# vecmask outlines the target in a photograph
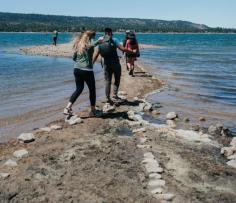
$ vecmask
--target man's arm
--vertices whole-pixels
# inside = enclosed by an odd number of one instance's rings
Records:
[[[117,48],[122,51],[128,53],[133,54],[134,52],[126,48],[121,45],[120,44]]]
[[[97,49],[93,57],[93,64],[97,61],[98,57],[100,54],[98,50]]]

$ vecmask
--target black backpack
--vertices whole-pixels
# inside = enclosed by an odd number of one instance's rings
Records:
[[[99,52],[102,57],[106,60],[107,59],[114,58],[118,58],[117,50],[117,46],[113,39],[111,38],[107,38],[109,39],[104,39],[104,44],[103,42],[100,46],[99,44]]]

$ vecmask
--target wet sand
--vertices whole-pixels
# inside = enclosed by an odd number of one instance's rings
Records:
[[[139,106],[144,102],[133,97],[144,99],[151,91],[159,91],[162,87],[162,81],[153,77],[141,67],[136,69],[136,77],[132,78],[128,76],[127,72],[122,61],[123,66],[121,90],[126,92],[128,101],[117,106],[115,112],[107,114],[101,118],[88,118],[88,110],[78,113],[83,119],[83,123],[71,127],[61,119],[52,123],[62,126],[62,130],[54,130],[50,132],[33,131],[36,137],[34,142],[27,144],[21,144],[15,139],[0,145],[0,173],[9,173],[9,177],[0,180],[0,202],[74,202],[93,203],[97,202],[158,203],[174,202],[179,203],[187,202],[192,203],[234,203],[236,199],[235,189],[236,185],[236,173],[235,169],[226,165],[227,160],[220,154],[220,150],[223,145],[228,145],[231,139],[226,137],[212,136],[202,132],[198,132],[174,129],[165,125],[155,124],[145,121],[139,115],[144,114]],[[29,156],[16,160],[19,166],[13,167],[4,166],[5,161],[13,157],[13,152],[24,148],[29,152]],[[153,178],[144,158],[151,155],[158,163],[158,172],[154,173],[158,179]],[[157,101],[154,111],[148,113],[155,117],[159,109]],[[101,109],[104,103],[98,103]],[[130,116],[134,112],[134,118]],[[158,189],[155,193],[152,189]]]

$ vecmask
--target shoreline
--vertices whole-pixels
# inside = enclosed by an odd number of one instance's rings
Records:
[[[207,202],[212,203],[220,201],[226,203],[233,203],[236,198],[235,190],[236,184],[236,170],[227,164],[227,159],[220,154],[220,149],[224,146],[229,146],[231,138],[223,137],[216,132],[211,135],[206,132],[200,132],[179,129],[163,124],[155,124],[141,118],[146,114],[156,116],[159,112],[159,103],[151,104],[146,101],[146,97],[154,91],[160,91],[164,84],[161,80],[155,77],[143,67],[138,67],[136,77],[130,78],[125,70],[124,61],[121,61],[122,69],[121,91],[127,97],[127,101],[117,106],[115,112],[106,114],[103,118],[88,118],[88,109],[78,113],[84,122],[71,126],[62,119],[48,124],[45,129],[39,129],[32,132],[36,139],[30,143],[20,143],[16,138],[0,146],[0,179],[1,201],[32,202],[52,202],[79,201],[87,203],[104,202],[123,202],[130,203],[135,202],[139,203],[148,202],[152,203],[161,202],[170,202],[179,203],[191,201],[195,203]],[[23,149],[27,151],[21,158],[14,157],[15,151]],[[10,166],[5,164],[8,159],[13,161]],[[57,125],[57,129],[49,128],[53,125]],[[105,104],[99,103],[100,108]]]

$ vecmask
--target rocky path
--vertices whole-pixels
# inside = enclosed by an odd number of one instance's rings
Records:
[[[158,106],[151,105],[144,100],[144,94],[161,86],[159,81],[144,74],[130,79],[124,71],[122,87],[128,93],[128,100],[117,106],[114,112],[105,114],[102,118],[87,118],[87,111],[78,114],[82,119],[75,123],[66,123],[62,120],[53,123],[44,128],[22,136],[18,139],[0,146],[0,202],[58,202],[107,203],[113,202],[138,203],[164,203],[168,202],[181,203],[234,203],[236,199],[236,173],[235,168],[226,165],[227,159],[221,155],[221,144],[210,135],[193,131],[177,130],[165,125],[159,125],[143,120],[142,114],[151,110],[154,115],[158,110]]]

